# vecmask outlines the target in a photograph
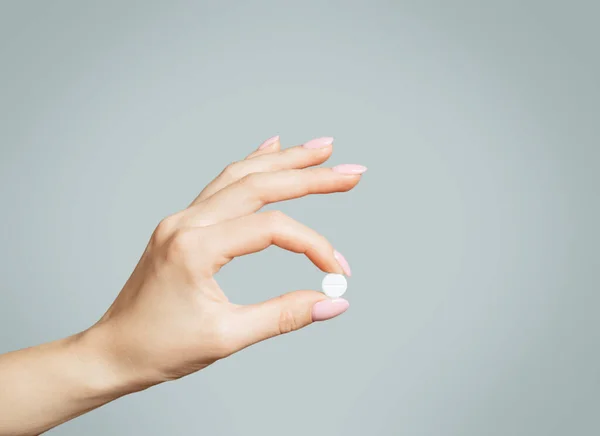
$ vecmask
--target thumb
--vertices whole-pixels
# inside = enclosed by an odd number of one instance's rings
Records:
[[[269,338],[300,329],[316,321],[324,321],[335,317],[346,311],[349,306],[349,301],[340,298],[334,299],[329,298],[318,291],[304,290],[291,292],[258,304],[239,307],[234,317],[234,328],[229,331],[236,336],[235,342],[240,349]]]

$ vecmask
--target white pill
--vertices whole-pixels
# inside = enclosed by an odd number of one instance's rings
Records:
[[[344,275],[338,274],[327,274],[324,278],[322,282],[322,289],[325,294],[329,297],[336,298],[342,296],[346,292],[347,288],[347,281]]]

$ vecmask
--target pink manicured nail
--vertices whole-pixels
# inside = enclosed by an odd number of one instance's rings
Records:
[[[321,301],[315,304],[312,309],[312,321],[323,321],[328,320],[337,316],[343,313],[347,310],[349,306],[349,302],[347,300],[339,298],[340,299],[329,299]]]
[[[333,143],[333,137],[322,137],[314,139],[313,139],[303,144],[303,147],[310,149],[314,149],[323,148],[329,146]]]
[[[336,166],[331,169],[334,171],[343,174],[357,175],[362,174],[368,170],[365,166],[353,164],[342,164]]]
[[[274,144],[280,139],[279,135],[275,136],[274,136],[266,140],[260,145],[258,149],[260,150],[268,147]]]
[[[348,262],[347,261],[343,255],[336,250],[334,250],[334,256],[336,260],[337,260],[345,274],[349,277],[351,276],[351,269]]]

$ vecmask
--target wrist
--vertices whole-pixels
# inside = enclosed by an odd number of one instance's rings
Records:
[[[78,359],[86,369],[87,379],[86,383],[92,394],[112,399],[125,395],[143,390],[153,385],[134,368],[132,362],[123,356],[115,346],[115,342],[110,331],[101,324],[97,324],[92,327],[70,338],[72,342],[72,347]]]

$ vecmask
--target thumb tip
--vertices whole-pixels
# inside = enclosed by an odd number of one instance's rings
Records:
[[[312,311],[312,318],[313,322],[319,321],[323,321],[331,319],[336,317],[347,311],[350,305],[348,301],[342,298],[337,298],[335,299],[326,299],[318,302],[313,306]]]

